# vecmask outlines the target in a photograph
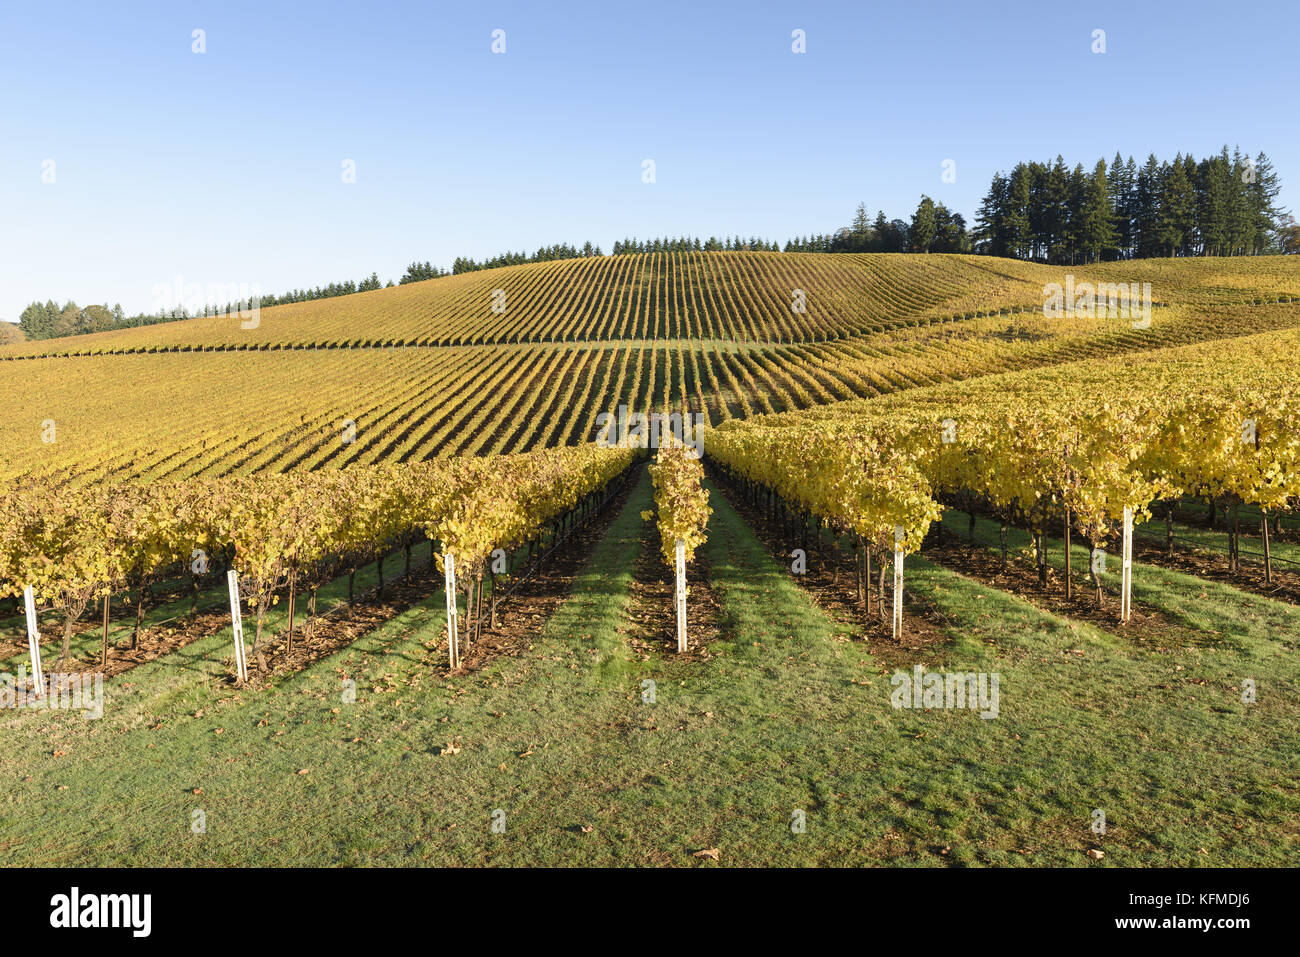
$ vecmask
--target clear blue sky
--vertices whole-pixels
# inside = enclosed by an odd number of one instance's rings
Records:
[[[0,6],[0,318],[13,320],[32,299],[119,303],[130,313],[149,309],[157,282],[255,283],[269,293],[370,274],[395,280],[415,258],[449,266],[453,257],[590,239],[606,248],[623,236],[752,234],[779,240],[845,225],[858,201],[907,219],[923,191],[971,218],[993,172],[1034,157],[1092,164],[1102,156],[1190,151],[1199,158],[1226,143],[1270,155],[1283,181],[1283,205],[1300,208],[1299,3],[1277,2],[890,2],[548,3],[17,3]],[[791,53],[791,31],[806,30],[807,54]],[[1091,53],[1092,30],[1105,29],[1107,53]],[[506,54],[491,53],[491,32],[506,30]],[[656,160],[657,183],[640,182],[645,158]],[[195,28],[206,30],[206,54],[190,52]],[[356,161],[357,183],[341,183],[343,160]],[[956,161],[956,183],[941,183],[941,162]],[[55,183],[41,182],[46,159],[54,160]]]

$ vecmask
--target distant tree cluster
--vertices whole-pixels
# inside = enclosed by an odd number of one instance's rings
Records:
[[[239,308],[243,304],[223,303],[209,303],[200,311],[191,311],[183,304],[156,312],[126,316],[120,304],[114,305],[111,309],[105,305],[92,305],[81,307],[71,300],[61,307],[52,299],[45,303],[33,302],[20,314],[19,328],[27,340],[46,339],[151,325],[208,315],[225,315]],[[330,298],[379,289],[383,286],[376,272],[359,282],[350,280],[312,289],[298,289],[281,295],[263,294],[258,297],[258,306],[265,307]]]
[[[260,295],[259,304],[264,307],[343,296],[380,289],[384,286],[375,271],[370,276],[358,282],[350,280],[339,283],[331,283],[326,286],[312,289],[299,289],[280,295]],[[387,285],[392,287],[391,279]]]
[[[720,239],[712,236],[705,240],[695,237],[666,237],[643,241],[635,238],[629,238],[613,243],[613,255],[656,253],[660,252],[723,251],[780,251],[780,247],[776,242],[753,237],[746,239],[737,235]]]
[[[783,250],[788,252],[866,253],[927,252],[963,253],[971,250],[964,217],[927,196],[923,196],[910,224],[900,219],[888,219],[882,209],[872,220],[864,203],[858,206],[851,226],[842,227],[833,233],[801,237],[788,241]]]
[[[1141,168],[1117,154],[1109,166],[1101,159],[1089,174],[1080,164],[1069,170],[1059,155],[1053,163],[1020,163],[1006,176],[996,174],[977,214],[974,235],[976,252],[1053,263],[1078,263],[1150,257],[1248,255],[1288,251],[1286,220],[1276,202],[1280,187],[1275,170],[1263,152],[1253,159],[1224,147],[1219,155],[1196,161],[1189,153],[1161,163],[1151,154]]]
[[[19,327],[26,339],[44,339],[104,331],[115,328],[122,328],[131,324],[119,304],[111,308],[101,305],[79,306],[70,300],[61,307],[53,300],[43,303],[33,302],[20,314]]]
[[[1300,224],[1292,215],[1287,215],[1282,218],[1278,231],[1278,251],[1284,254],[1300,254]]]
[[[507,252],[478,261],[468,257],[457,257],[453,262],[452,273],[456,275],[479,270],[519,264],[599,256],[603,255],[601,248],[588,241],[580,248],[564,243],[541,247],[531,255],[524,252]]]
[[[440,267],[433,265],[427,261],[423,263],[413,262],[407,267],[406,272],[398,282],[402,285],[441,277],[449,275],[448,271]]]

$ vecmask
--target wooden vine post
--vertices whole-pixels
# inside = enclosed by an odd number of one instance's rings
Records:
[[[227,574],[235,657],[236,674],[237,680],[241,683],[247,682],[248,678],[242,626],[242,620],[237,572],[232,568]]]
[[[872,566],[871,561],[873,546],[870,542],[864,544],[863,553],[864,573],[863,577],[864,593],[863,597],[864,615],[869,618],[871,611]]]
[[[1268,514],[1266,510],[1261,507],[1261,532],[1265,569],[1265,583],[1271,586],[1272,582],[1271,552],[1268,521]]]
[[[1073,599],[1073,591],[1071,553],[1071,512],[1068,506],[1065,510],[1064,529],[1065,592],[1067,600]]]
[[[903,629],[903,565],[904,557],[903,544],[906,532],[902,526],[896,526],[895,531],[893,611],[893,634],[894,640],[901,640]]]
[[[483,616],[484,594],[483,576],[481,568],[477,573],[474,584],[475,600],[474,637],[476,641],[481,637],[482,622]]]
[[[1240,574],[1241,569],[1240,558],[1240,535],[1239,504],[1234,502],[1231,513],[1231,570],[1233,574]]]
[[[460,663],[457,628],[457,596],[454,557],[448,552],[444,557],[445,588],[449,657],[449,665],[452,670],[456,669]]]
[[[142,581],[139,587],[136,606],[136,617],[131,646],[132,650],[137,650],[142,624],[142,619],[146,593],[147,585]]]
[[[1132,507],[1125,507],[1123,513],[1122,565],[1121,605],[1120,618],[1121,622],[1128,622],[1131,618],[1132,566],[1133,550],[1133,519],[1134,515]]]
[[[108,657],[110,606],[110,595],[105,595],[103,601],[103,625],[101,659],[101,667],[106,666]]]
[[[676,580],[675,595],[677,639],[677,649],[680,654],[686,652],[688,645],[687,633],[686,578],[685,542],[681,539],[677,539],[675,543],[675,556]]]
[[[35,690],[35,698],[43,697],[45,683],[41,659],[34,594],[32,587],[28,585],[24,591],[24,599],[28,637],[29,651]]]
[[[288,625],[286,641],[286,654],[291,654],[293,649],[293,636],[295,620],[297,566],[296,561],[291,567],[289,585],[288,608]]]

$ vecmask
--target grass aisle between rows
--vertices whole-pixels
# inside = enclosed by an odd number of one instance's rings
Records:
[[[1298,669],[1276,640],[1252,634],[1215,649],[1187,648],[1149,653],[1097,628],[1040,612],[1028,603],[916,558],[908,560],[908,587],[950,620],[952,644],[943,658],[948,669],[1001,673],[999,717],[985,721],[972,711],[892,709],[889,682],[843,633],[852,629],[830,622],[798,587],[788,569],[770,558],[716,491],[708,552],[733,634],[744,634],[730,673],[720,665],[718,699],[745,714],[715,758],[745,767],[746,781],[720,780],[713,799],[731,813],[719,823],[718,842],[734,841],[732,860],[778,863],[1088,863],[1087,848],[1105,850],[1104,862],[1130,865],[1282,863],[1297,835],[1296,754],[1300,715],[1294,707]],[[805,811],[808,831],[798,837],[779,827],[796,809]],[[1252,676],[1261,692],[1255,705],[1241,701],[1241,679]],[[1106,812],[1107,834],[1092,833],[1093,810]]]
[[[486,800],[521,809],[530,791],[546,784],[546,747],[595,732],[626,658],[616,630],[641,535],[640,510],[650,504],[648,475],[640,483],[574,587],[580,593],[554,617],[528,657],[498,663],[473,674],[445,681],[444,598],[439,590],[351,645],[267,690],[236,690],[220,681],[222,646],[229,647],[229,628],[105,684],[104,718],[86,722],[79,712],[0,713],[0,781],[0,849],[11,864],[363,864],[482,859],[489,852]],[[355,703],[344,701],[345,679],[355,682]],[[195,834],[196,812],[202,812],[203,834]]]
[[[1133,599],[1161,609],[1188,630],[1188,641],[1230,645],[1248,660],[1278,656],[1293,658],[1296,639],[1300,634],[1300,607],[1163,566],[1134,561],[1132,571]],[[1072,567],[1076,588],[1091,602],[1091,583],[1086,580],[1092,548],[1074,539],[1071,548]],[[1117,611],[1121,563],[1118,555],[1110,554],[1102,580],[1107,590],[1106,604],[1113,611]],[[977,545],[992,551],[998,549],[999,523],[977,516],[975,540]],[[1008,529],[1008,561],[1033,561],[1020,555],[1031,546],[1029,534],[1014,527]],[[945,509],[943,520],[947,535],[966,541],[969,520],[967,513]],[[1063,540],[1047,537],[1046,563],[1061,576],[1064,570]]]
[[[952,645],[941,653],[950,669],[1001,673],[998,718],[984,721],[974,710],[895,710],[888,678],[844,626],[820,611],[715,490],[707,555],[724,622],[710,662],[677,660],[670,652],[635,661],[626,643],[629,583],[647,536],[639,514],[651,501],[645,473],[561,607],[528,652],[451,681],[441,677],[441,596],[432,596],[356,644],[266,692],[236,692],[210,681],[170,689],[161,660],[136,670],[128,699],[109,698],[103,720],[35,713],[4,720],[0,846],[10,863],[282,864],[709,864],[694,853],[715,848],[725,864],[1091,864],[1086,849],[1104,849],[1102,864],[1282,864],[1298,836],[1296,668],[1261,643],[1151,652],[1090,626],[1045,614],[1024,602],[918,559],[908,560],[908,586],[952,621]],[[1241,677],[1258,680],[1259,702],[1241,703]],[[340,701],[341,675],[357,680],[357,703]],[[1107,834],[1090,833],[1095,808],[1106,811]],[[206,811],[206,834],[190,832],[196,809]]]

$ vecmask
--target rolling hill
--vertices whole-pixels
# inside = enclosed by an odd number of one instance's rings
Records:
[[[1288,257],[1143,261],[1067,269],[972,256],[740,253],[639,254],[514,266],[262,311],[255,329],[242,329],[238,318],[203,318],[101,334],[0,346],[8,386],[2,405],[0,477],[55,470],[80,477],[180,478],[424,459],[436,455],[512,452],[590,441],[598,414],[626,404],[635,409],[681,409],[704,413],[709,422],[787,411],[995,373],[1283,329],[1300,324],[1300,260]],[[1043,287],[1068,275],[1078,282],[1151,282],[1155,308],[1150,329],[1112,318],[1043,319]],[[492,312],[494,291],[504,290],[504,312]],[[794,311],[795,290],[802,290],[805,312]]]

